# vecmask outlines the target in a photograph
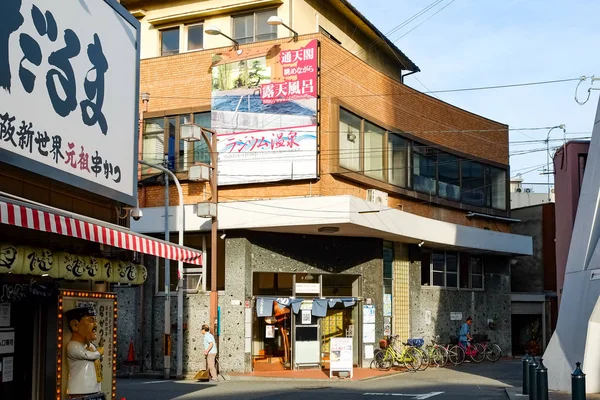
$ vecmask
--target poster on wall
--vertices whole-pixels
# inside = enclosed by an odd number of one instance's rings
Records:
[[[14,359],[11,355],[11,357],[4,357],[1,359],[2,363],[1,362],[2,368],[2,377],[1,382],[12,382],[14,378]]]
[[[363,343],[375,343],[375,324],[363,324]]]
[[[66,366],[66,372],[60,382],[62,400],[69,400],[69,395],[89,393],[96,393],[103,394],[107,400],[112,398],[115,381],[115,372],[113,368],[116,362],[116,298],[115,294],[83,292],[73,292],[63,291],[59,301],[62,312],[60,330],[61,334],[60,339],[62,350],[59,355],[61,358],[57,365]]]
[[[229,185],[317,178],[317,146],[318,40],[309,40],[245,49],[239,54],[235,51],[220,53],[213,57],[212,82],[211,128],[217,132],[218,142],[218,185]]]
[[[15,343],[15,331],[11,330],[7,331],[0,332],[0,354],[9,354],[14,353]]]
[[[11,307],[10,303],[0,303],[0,327],[9,327],[10,325],[10,315]]]
[[[384,298],[383,313],[384,317],[388,317],[392,316],[392,295],[390,294],[384,294]]]
[[[115,1],[78,1],[67,7],[60,1],[38,0],[2,1],[5,6],[0,14],[0,26],[5,27],[2,34],[2,56],[0,60],[0,158],[4,162],[130,205],[136,205],[137,191],[137,149],[139,62],[139,22]]]
[[[312,315],[311,310],[301,310],[302,312],[301,319],[301,323],[304,325],[310,325],[312,322]]]
[[[455,321],[462,321],[463,317],[462,316],[462,312],[450,312],[450,320]]]
[[[274,325],[266,325],[265,328],[265,338],[267,338],[271,339],[275,337]]]
[[[375,323],[375,306],[373,305],[364,305],[363,308],[363,323],[367,324],[368,323]]]

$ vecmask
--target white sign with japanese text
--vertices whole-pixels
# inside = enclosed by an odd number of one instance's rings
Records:
[[[15,333],[13,329],[12,331],[8,331],[0,332],[0,354],[9,354],[14,353],[15,339]]]
[[[220,59],[212,67],[212,92],[211,127],[216,130],[218,139],[217,147],[219,159],[218,185],[229,185],[288,180],[312,179],[317,177],[317,106],[318,84],[318,41],[314,40],[278,44],[255,48],[249,53],[226,52],[216,55]]]
[[[0,26],[0,160],[22,168],[129,204],[135,204],[137,180],[137,116],[139,47],[138,43],[139,23],[114,0],[74,1],[67,4],[52,0],[3,0]]]

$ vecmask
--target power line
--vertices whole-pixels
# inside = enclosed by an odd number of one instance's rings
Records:
[[[420,23],[399,37],[393,41],[394,43],[401,39],[413,31],[426,22],[433,17],[446,8],[454,2],[456,0],[451,0],[451,1],[438,10],[433,14],[428,17]]]

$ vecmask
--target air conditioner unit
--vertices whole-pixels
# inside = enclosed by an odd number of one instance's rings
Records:
[[[387,206],[388,204],[388,194],[385,192],[379,190],[373,189],[367,189],[367,193],[366,200],[383,206]]]
[[[525,193],[531,193],[531,189],[530,188],[526,188],[525,191]]]
[[[516,191],[517,193],[521,193],[522,191],[522,189],[521,188],[517,188]]]

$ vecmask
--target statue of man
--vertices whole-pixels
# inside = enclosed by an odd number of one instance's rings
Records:
[[[68,392],[69,396],[78,395],[94,394],[101,391],[101,379],[98,378],[96,365],[101,359],[104,353],[104,348],[100,347],[96,348],[92,343],[96,338],[97,325],[95,312],[93,308],[83,307],[68,310],[65,314],[72,335],[71,339],[67,346],[68,368],[69,372],[68,377]]]

